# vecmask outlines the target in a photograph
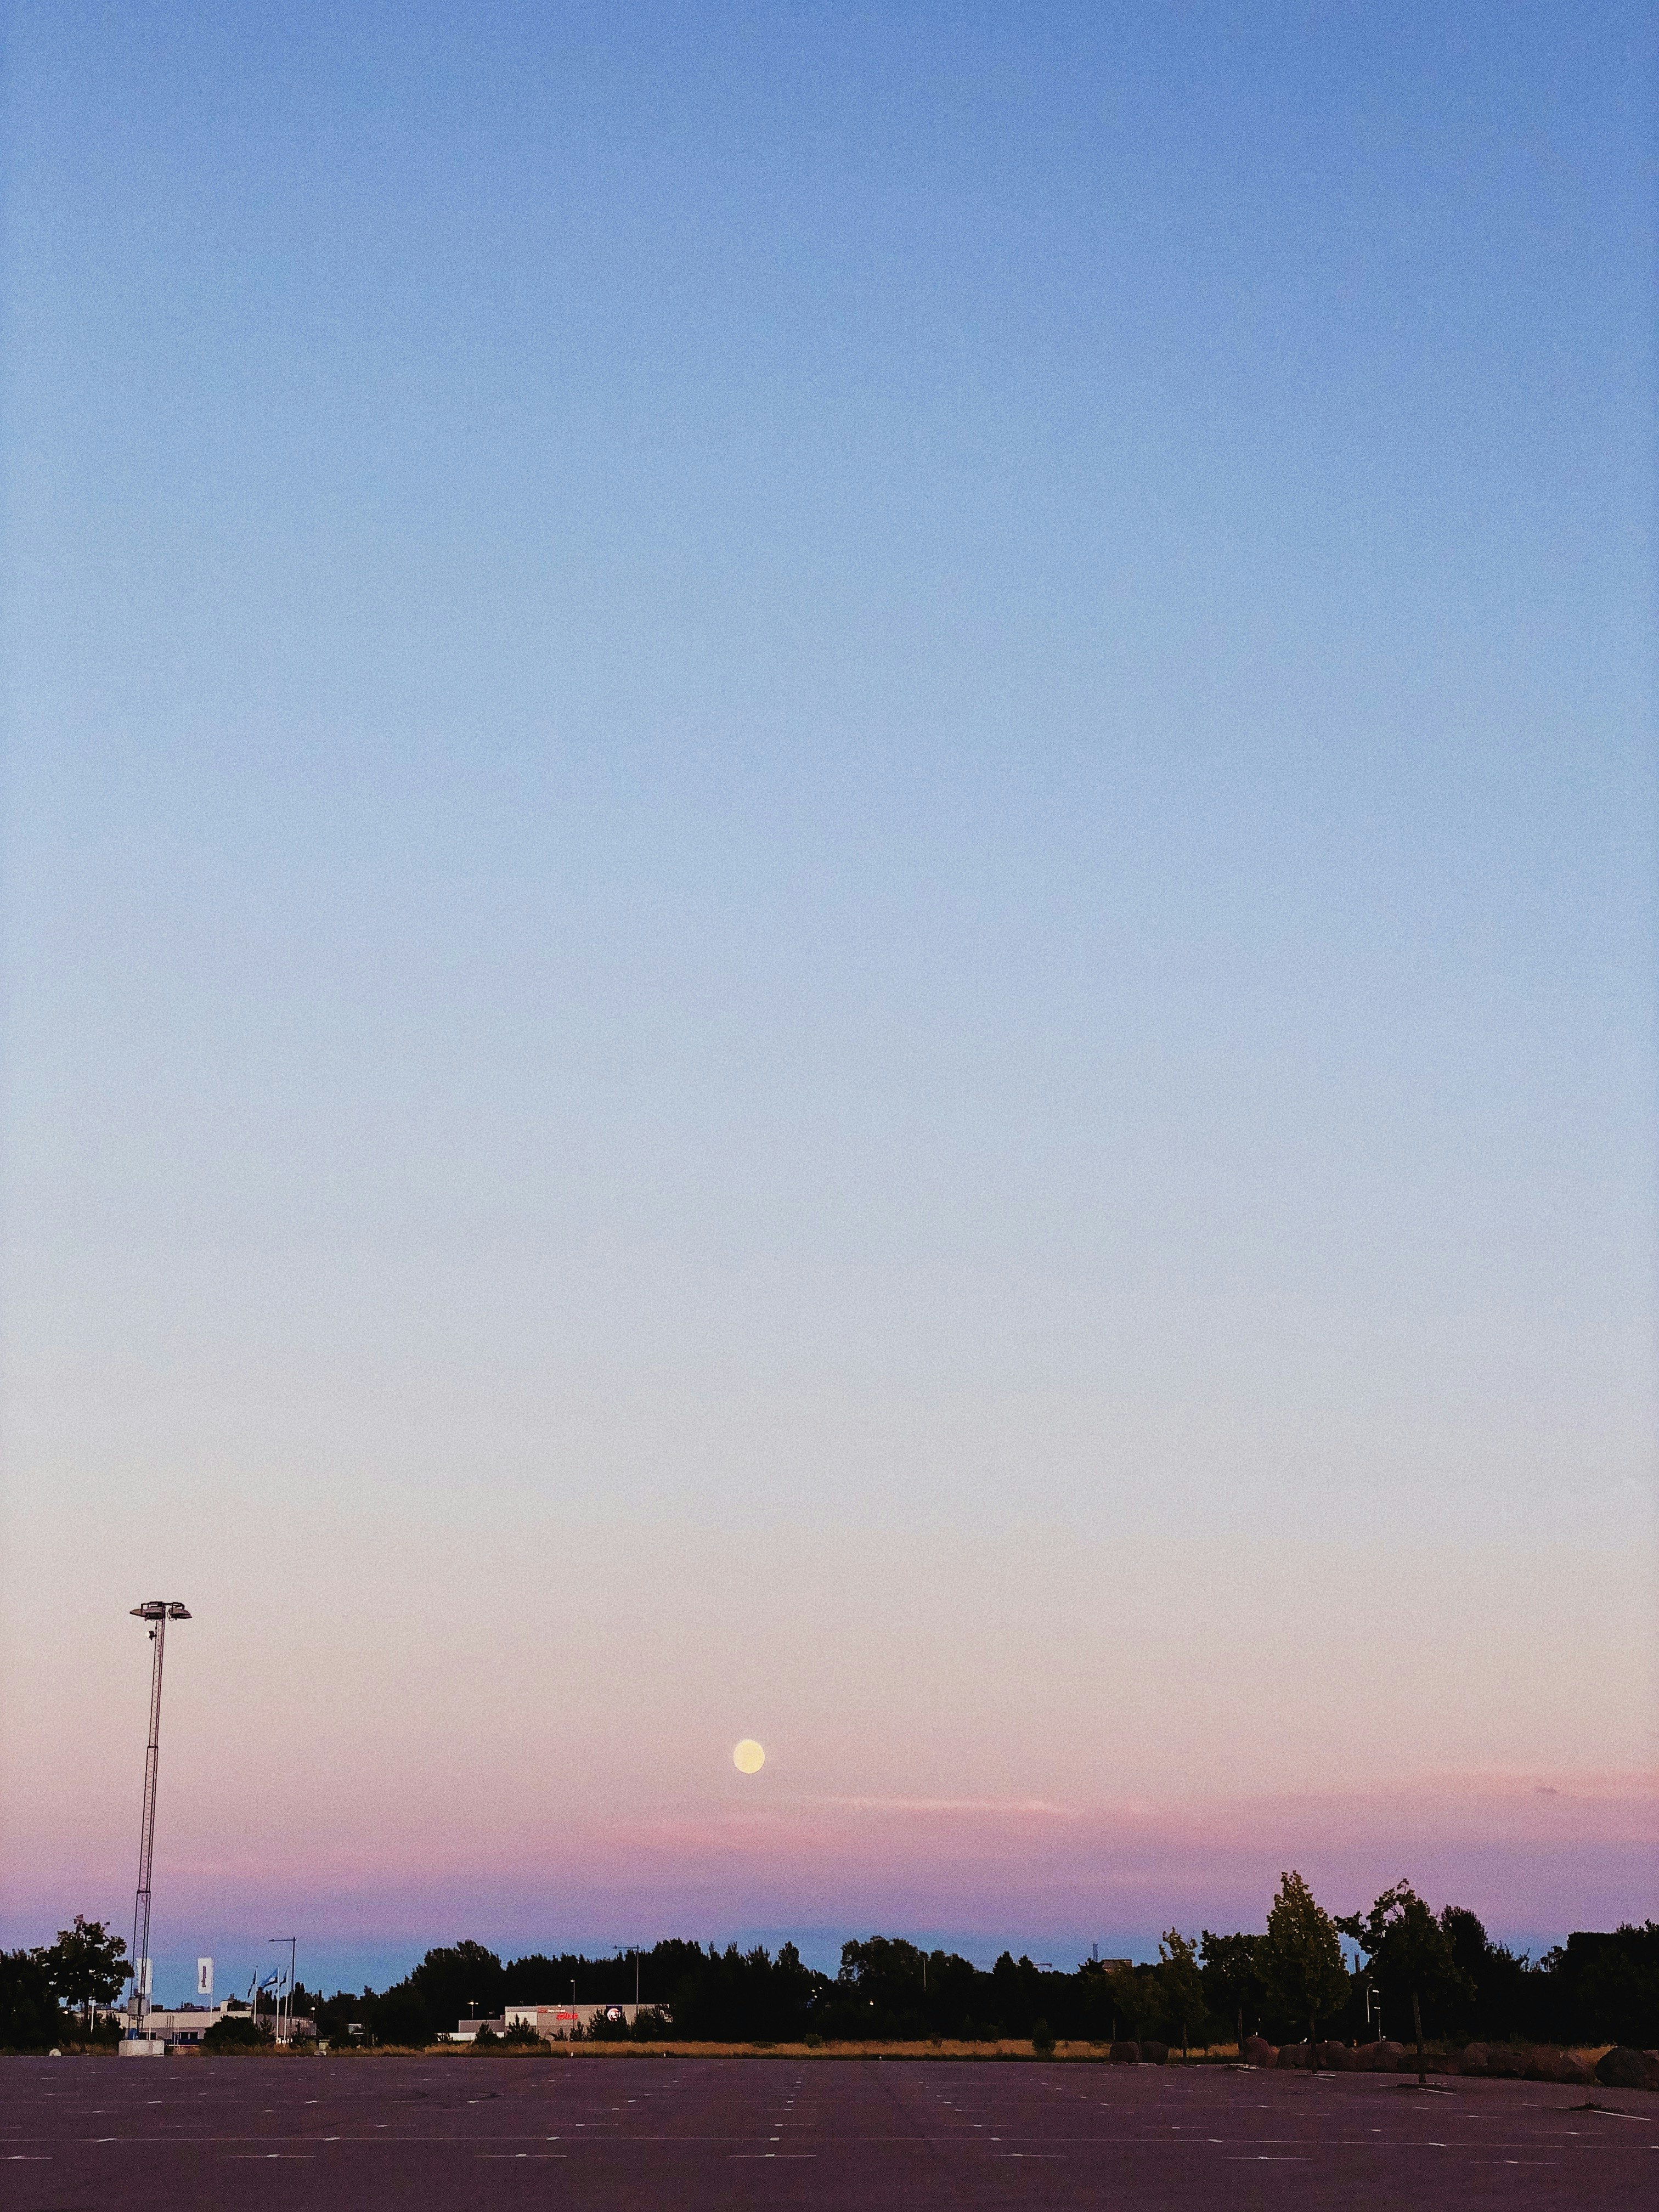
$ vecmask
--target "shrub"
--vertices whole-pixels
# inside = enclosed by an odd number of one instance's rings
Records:
[[[1039,2018],[1033,2025],[1031,2040],[1033,2050],[1039,2057],[1047,2057],[1051,2056],[1055,2047],[1055,2038],[1046,2018]]]

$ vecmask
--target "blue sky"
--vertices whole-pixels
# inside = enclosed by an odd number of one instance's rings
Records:
[[[125,1606],[175,1580],[198,1608],[202,1728],[177,1786],[200,1912],[257,1909],[248,1808],[309,1789],[349,1857],[407,1791],[404,1721],[427,1713],[434,1805],[498,1793],[557,1820],[595,1821],[586,1922],[522,1936],[598,1942],[617,1826],[727,1817],[729,1741],[757,1731],[807,1800],[1167,1801],[1460,1773],[1638,1775],[1653,1768],[1650,26],[1638,8],[91,8],[15,9],[9,67],[9,1632],[46,1661],[9,1740],[27,1911],[48,1911],[66,1836],[127,1822]],[[720,1894],[732,1926],[858,1924],[855,1857],[789,1888],[790,1829],[753,1887]],[[1622,1894],[1586,1835],[1525,1906],[1530,1929]],[[990,1844],[982,1884],[881,1899],[970,1937],[1009,1889]],[[1109,1718],[1126,1644],[1162,1669],[1170,1701]],[[1261,1709],[1212,1729],[1219,1672],[1260,1655]],[[549,1620],[619,1654],[591,1675],[548,1655]],[[455,1638],[499,1659],[458,1687],[422,1670]],[[113,1844],[73,1874],[112,1901],[131,1877]],[[334,1906],[342,1943],[380,1940],[363,1902]]]

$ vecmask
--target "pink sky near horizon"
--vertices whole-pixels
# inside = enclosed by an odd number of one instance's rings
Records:
[[[919,1583],[916,1543],[868,1529],[553,1528],[539,1511],[484,1534],[417,1500],[384,1527],[332,1518],[327,1541],[295,1547],[281,1519],[169,1508],[172,1570],[57,1550],[57,1522],[20,1523],[18,1598],[0,1630],[10,1694],[0,1752],[9,1938],[34,1941],[75,1911],[129,1912],[147,1686],[147,1646],[122,1601],[163,1574],[193,1606],[168,1644],[157,1864],[158,1931],[301,1918],[313,1940],[422,1946],[463,1933],[524,1948],[793,1926],[950,1928],[997,1943],[1260,1923],[1280,1869],[1294,1864],[1343,1911],[1401,1877],[1528,1938],[1652,1913],[1659,1856],[1647,1678],[1620,1658],[1640,1646],[1647,1583],[1641,1553],[1490,1540],[1367,1561],[1362,1532],[1294,1540],[1276,1530],[1171,1547],[1153,1525],[1114,1537],[1026,1526],[929,1538],[937,1575]],[[262,1552],[289,1561],[280,1605],[246,1605],[242,1563]],[[1112,1580],[1124,1547],[1173,1568],[1146,1589]],[[1362,1572],[1391,1627],[1379,1645],[1346,1595]],[[738,1776],[730,1747],[750,1733],[769,1747],[761,1775]],[[1241,1645],[1234,1587],[1245,1583],[1255,1630]],[[86,1613],[61,1605],[70,1558]]]
[[[1164,1926],[1260,1926],[1281,1869],[1296,1865],[1332,1911],[1353,1911],[1392,1881],[1407,1878],[1432,1902],[1468,1905],[1498,1936],[1544,1937],[1650,1914],[1659,1859],[1659,1788],[1650,1773],[1430,1776],[1389,1790],[1201,1802],[1082,1805],[778,1796],[750,1807],[566,1822],[550,1833],[526,1823],[453,1822],[435,1837],[414,1826],[366,1850],[296,1816],[305,1848],[272,1848],[289,1820],[273,1811],[264,1834],[193,1838],[178,1806],[160,1831],[158,1950],[170,1926],[188,1943],[258,1917],[303,1917],[312,1948],[424,1946],[472,1934],[502,1948],[587,1948],[676,1933],[702,1940],[757,1926],[907,1931],[943,1928],[1015,1949],[1074,1929],[1079,1941],[1141,1948]],[[123,1923],[131,1837],[63,1838],[56,1860],[9,1882],[5,1909],[14,1940],[94,1902]]]

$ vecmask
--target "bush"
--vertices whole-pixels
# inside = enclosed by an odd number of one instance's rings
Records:
[[[219,2017],[204,2033],[200,2046],[204,2052],[228,2055],[247,2054],[271,2048],[274,2041],[270,2033],[255,2023],[251,2014],[228,2014]]]
[[[1040,2018],[1034,2022],[1030,2039],[1034,2051],[1039,2056],[1045,2058],[1051,2056],[1055,2047],[1055,2038],[1046,2018]]]

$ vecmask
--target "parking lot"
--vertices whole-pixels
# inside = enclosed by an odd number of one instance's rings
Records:
[[[1401,2078],[1074,2064],[579,2055],[542,2057],[9,2059],[0,2063],[0,2157],[11,2212],[90,2212],[118,2199],[132,2212],[191,2206],[351,2208],[351,2212],[520,2206],[906,2208],[994,2206],[1146,2208],[1393,2206],[1650,2208],[1659,2197],[1659,2097],[1595,2092],[1607,2111],[1584,2109],[1584,2092],[1522,2082],[1460,2081],[1426,2093]]]

